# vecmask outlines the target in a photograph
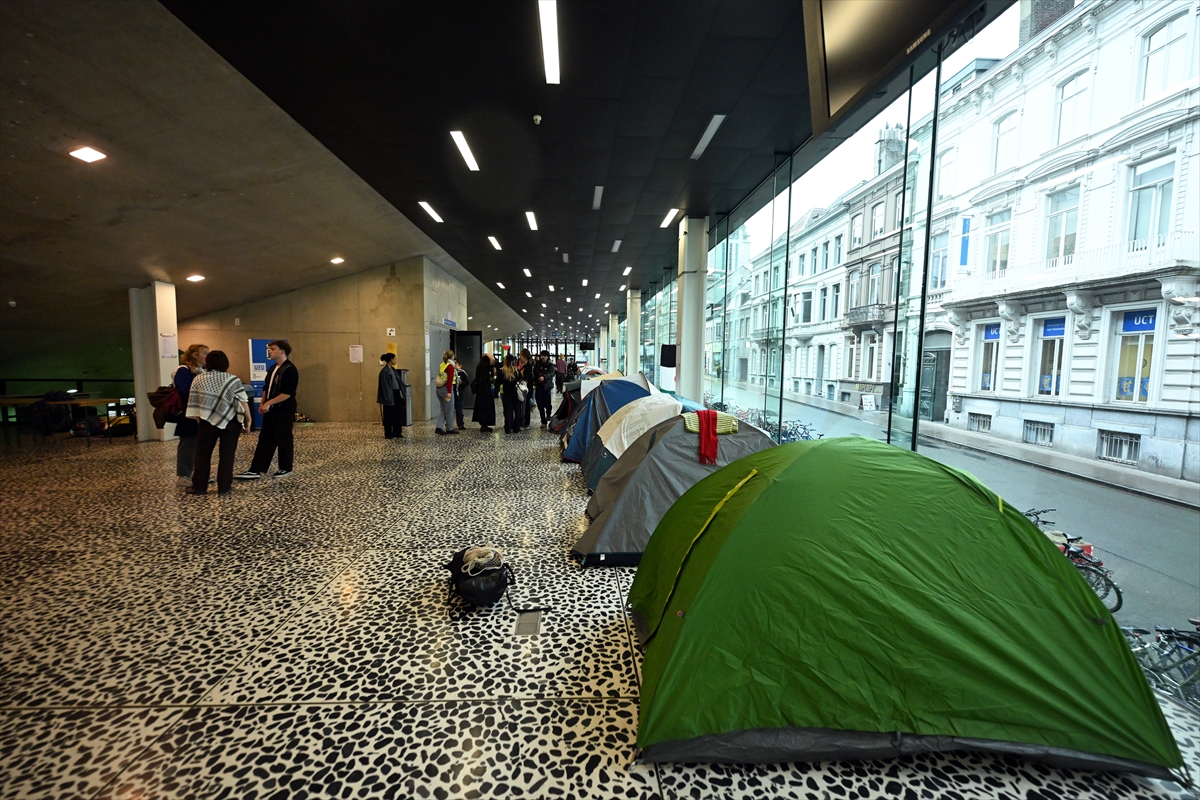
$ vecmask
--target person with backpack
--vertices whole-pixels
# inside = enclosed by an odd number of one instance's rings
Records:
[[[542,350],[539,354],[538,359],[533,368],[534,374],[534,392],[540,418],[540,426],[546,426],[553,414],[552,403],[552,394],[556,372],[555,365],[550,359],[550,354],[548,350]]]
[[[434,387],[435,396],[438,402],[439,409],[435,424],[435,434],[441,435],[456,434],[454,410],[454,394],[455,370],[454,354],[453,350],[446,350],[439,368]]]
[[[392,367],[396,356],[392,353],[385,353],[380,356],[381,370],[379,376],[377,395],[377,402],[381,407],[385,439],[403,438],[403,428],[406,417],[406,401],[399,373]]]
[[[500,395],[502,403],[506,434],[519,432],[521,419],[520,415],[523,411],[522,401],[518,399],[518,384],[520,380],[516,360],[513,356],[507,355],[497,380],[500,388]]]
[[[232,489],[234,466],[238,437],[249,428],[250,412],[247,392],[239,377],[228,373],[229,361],[224,351],[212,350],[206,356],[207,371],[197,376],[191,384],[188,405],[184,414],[197,425],[197,440],[194,466],[191,485],[185,492],[192,495],[207,494],[213,451],[219,441],[219,456],[217,474],[217,495],[228,495]]]
[[[186,409],[192,384],[196,376],[204,372],[209,348],[203,344],[191,344],[180,359],[180,364],[172,374],[172,383]],[[176,422],[175,434],[179,439],[176,462],[177,477],[191,481],[197,445],[198,424],[193,420],[181,415]]]
[[[472,417],[472,421],[481,425],[480,430],[484,433],[491,432],[496,421],[494,388],[495,378],[495,369],[491,355],[484,353],[477,366],[474,380],[471,385],[475,398],[475,403]]]

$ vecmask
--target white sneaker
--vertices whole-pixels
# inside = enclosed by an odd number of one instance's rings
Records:
[[[277,478],[282,478],[290,476],[292,474],[292,470],[277,470],[272,477]]]
[[[242,480],[253,480],[260,479],[262,476],[259,472],[248,471],[233,476],[237,479]]]

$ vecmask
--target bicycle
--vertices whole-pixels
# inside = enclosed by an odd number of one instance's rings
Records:
[[[1151,686],[1171,695],[1196,711],[1200,712],[1200,631],[1188,631],[1156,625],[1153,643],[1142,639],[1151,632],[1141,628],[1121,627],[1122,632]],[[1200,618],[1191,618],[1189,622],[1200,629]]]
[[[1087,553],[1074,544],[1082,540],[1082,536],[1073,536],[1057,530],[1045,530],[1054,521],[1042,519],[1042,515],[1057,510],[1052,508],[1045,509],[1030,509],[1023,513],[1061,548],[1063,553],[1074,565],[1080,574],[1100,599],[1110,613],[1116,613],[1123,605],[1122,591],[1113,579],[1113,571],[1105,568],[1101,560]],[[1062,542],[1057,541],[1061,536]]]

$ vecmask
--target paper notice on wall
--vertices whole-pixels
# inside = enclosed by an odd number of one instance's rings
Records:
[[[349,357],[350,363],[363,363],[363,345],[349,345]]]
[[[165,359],[167,358],[174,359],[179,356],[178,345],[178,338],[177,334],[168,334],[164,333],[160,335],[160,356]]]

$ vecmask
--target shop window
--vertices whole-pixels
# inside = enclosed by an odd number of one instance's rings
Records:
[[[1156,322],[1156,308],[1124,312],[1120,315],[1117,333],[1117,365],[1113,399],[1118,402],[1141,404],[1148,402],[1149,388]]]
[[[1006,210],[995,214],[989,215],[986,219],[987,232],[986,239],[986,250],[987,254],[986,273],[989,278],[1003,277],[1008,265],[1011,228],[1011,210]]]
[[[1130,197],[1129,228],[1129,250],[1136,251],[1163,246],[1170,228],[1174,167],[1174,156],[1170,155],[1135,167]]]
[[[943,232],[932,237],[932,254],[930,272],[930,291],[937,291],[945,288],[947,279],[948,267],[948,246],[949,236],[948,232]]]
[[[1062,390],[1063,356],[1065,341],[1065,317],[1043,319],[1040,324],[1040,355],[1036,395],[1046,397],[1060,397]]]
[[[1088,132],[1088,116],[1086,106],[1086,72],[1079,72],[1057,87],[1056,133],[1056,144],[1064,144]]]
[[[1017,115],[1015,111],[1006,115],[994,125],[993,142],[993,172],[998,173],[1008,169],[1015,165],[1017,154]]]
[[[1187,14],[1180,14],[1157,28],[1144,39],[1145,46],[1143,86],[1143,98],[1148,99],[1165,93],[1188,78]]]
[[[884,233],[885,225],[885,203],[878,203],[872,209],[872,239],[878,238]]]
[[[1049,196],[1046,260],[1051,261],[1062,258],[1064,264],[1070,264],[1075,251],[1079,201],[1079,187],[1075,186]]]
[[[983,325],[981,345],[978,390],[982,392],[993,392],[997,390],[999,362],[1000,323]]]
[[[863,215],[859,214],[852,217],[851,234],[851,248],[861,246],[862,242],[863,228]]]

